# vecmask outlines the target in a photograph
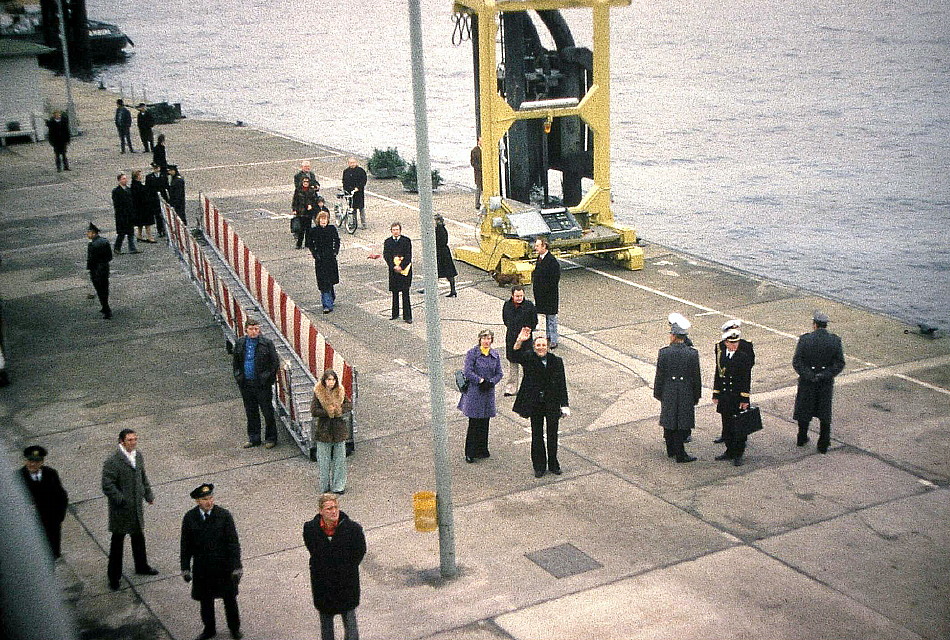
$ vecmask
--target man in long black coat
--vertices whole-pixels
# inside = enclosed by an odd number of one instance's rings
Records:
[[[123,99],[117,99],[114,120],[120,140],[121,151],[124,155],[127,144],[130,153],[134,153],[130,135],[132,120],[131,114],[124,104]]]
[[[120,255],[123,238],[127,238],[128,242],[129,253],[138,253],[134,240],[135,206],[127,174],[121,172],[117,177],[118,184],[112,191],[112,202],[115,216],[116,236],[114,247],[114,252]]]
[[[147,204],[154,218],[159,237],[166,237],[164,219],[161,212],[160,203],[160,198],[167,201],[168,197],[167,189],[168,183],[166,177],[162,175],[161,168],[156,162],[151,162],[152,172],[146,176],[145,185],[148,197]]]
[[[812,417],[818,417],[820,425],[820,432],[816,450],[825,454],[830,444],[831,423],[834,379],[844,368],[845,364],[842,342],[838,336],[827,331],[828,316],[822,312],[816,311],[813,316],[813,331],[800,336],[793,359],[793,366],[799,378],[793,418],[798,422],[797,446],[803,446],[809,441],[808,430]]]
[[[670,345],[659,349],[654,385],[654,397],[661,402],[661,412],[659,422],[663,428],[666,445],[667,455],[675,458],[678,463],[693,462],[696,458],[687,454],[683,445],[695,425],[695,406],[701,398],[701,376],[698,350],[683,343],[688,332],[675,322],[670,328]]]
[[[185,179],[179,174],[177,165],[168,165],[168,185],[167,190],[169,203],[175,210],[182,223],[187,225],[186,196]]]
[[[547,470],[559,476],[562,472],[557,456],[559,419],[570,415],[567,386],[563,360],[549,351],[547,338],[541,335],[534,338],[533,351],[520,348],[530,335],[530,331],[524,327],[514,345],[515,357],[524,369],[524,377],[513,406],[515,413],[530,420],[532,433],[531,456],[536,478],[541,478]],[[547,425],[546,444],[544,429],[545,421]]]
[[[525,344],[533,344],[533,331],[537,324],[538,320],[537,312],[533,303],[525,297],[525,288],[521,285],[514,285],[511,289],[511,298],[503,304],[502,317],[506,330],[505,342],[506,350],[506,358],[509,362],[510,371],[504,392],[504,396],[514,396],[519,389],[520,367],[515,351],[514,345],[524,328],[529,329]]]
[[[391,226],[391,236],[384,241],[383,250],[383,256],[388,268],[388,278],[389,290],[392,294],[392,308],[391,319],[396,320],[399,316],[400,296],[402,300],[403,316],[406,323],[412,323],[412,311],[410,303],[412,249],[411,240],[406,236],[402,235],[401,223],[395,221]]]
[[[66,155],[67,147],[71,140],[71,135],[68,118],[58,110],[53,112],[52,117],[46,122],[47,130],[47,139],[50,145],[53,147],[57,172],[61,172],[63,170],[70,171],[68,160]]]
[[[538,313],[545,315],[546,323],[546,332],[551,350],[557,348],[559,339],[558,332],[559,289],[560,273],[559,263],[554,255],[550,253],[548,240],[544,238],[537,238],[534,245],[538,256],[532,279],[535,304]]]
[[[737,430],[738,413],[750,408],[751,374],[754,363],[754,353],[751,343],[740,338],[742,332],[736,327],[731,327],[722,333],[722,340],[717,343],[714,351],[716,365],[712,396],[712,401],[721,417],[722,423],[722,440],[726,445],[726,452],[716,457],[717,460],[732,460],[735,466],[742,466],[747,436]],[[743,348],[743,341],[749,346]]]
[[[90,221],[86,234],[90,242],[87,247],[87,269],[90,275],[90,279],[98,297],[104,319],[110,319],[112,315],[111,308],[109,304],[109,264],[113,257],[112,250],[108,240],[100,236],[100,229]]]
[[[366,554],[366,542],[362,527],[339,509],[339,497],[332,493],[324,493],[318,498],[319,515],[304,524],[303,538],[310,555],[309,562],[313,602],[320,615],[322,640],[334,640],[333,617],[338,614],[342,616],[346,640],[355,640],[359,637],[355,611],[360,602],[359,565]]]
[[[48,451],[42,446],[35,445],[26,448],[23,453],[25,460],[24,466],[20,468],[20,476],[31,496],[47,538],[53,557],[58,559],[61,555],[61,528],[68,505],[68,496],[55,469],[43,465]]]
[[[200,613],[204,628],[198,639],[207,639],[216,636],[214,599],[223,599],[227,624],[233,638],[241,638],[239,609],[237,604],[238,584],[243,573],[240,544],[234,520],[229,511],[214,504],[214,484],[203,484],[190,493],[190,497],[195,500],[196,506],[188,511],[182,519],[180,550],[180,565],[184,582],[192,582],[191,597],[200,602]]]
[[[237,339],[233,351],[233,374],[240,391],[246,415],[248,439],[243,446],[245,449],[261,445],[261,413],[265,421],[265,448],[273,448],[277,442],[277,430],[272,400],[273,396],[272,388],[275,382],[280,362],[274,342],[262,335],[259,322],[251,317],[245,321],[245,335]]]
[[[360,215],[361,228],[366,230],[365,202],[364,193],[368,178],[366,171],[358,165],[357,159],[351,156],[348,160],[348,167],[343,171],[342,178],[342,187],[345,192],[352,194],[352,208],[359,211]]]
[[[137,108],[138,112],[136,121],[140,136],[145,152],[152,151],[154,146],[153,129],[155,123],[154,116],[149,112],[145,103],[138,103]]]

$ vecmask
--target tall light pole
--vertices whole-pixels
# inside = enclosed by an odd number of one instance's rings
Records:
[[[79,132],[71,89],[71,76],[69,60],[68,45],[65,30],[65,25],[63,5],[63,0],[56,0],[58,14],[59,30],[59,35],[62,51],[67,107],[67,115],[70,131],[70,135],[75,136]]]
[[[426,109],[425,78],[421,27],[422,23],[419,0],[409,0],[410,41],[417,154],[417,182],[420,199],[420,233],[424,258],[424,281],[428,362],[433,439],[440,552],[440,574],[445,578],[457,575],[451,484],[451,473],[448,461],[445,407],[445,390],[441,348],[441,331],[438,304],[438,283],[432,199],[432,182]]]

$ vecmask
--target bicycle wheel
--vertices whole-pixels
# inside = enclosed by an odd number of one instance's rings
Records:
[[[343,223],[344,215],[339,204],[334,204],[334,219],[337,227],[341,227]]]
[[[357,211],[353,209],[348,209],[346,214],[344,222],[346,231],[352,235],[356,231],[358,226],[357,215]]]

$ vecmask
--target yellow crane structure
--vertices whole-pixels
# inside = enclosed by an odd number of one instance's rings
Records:
[[[483,186],[481,220],[477,234],[478,246],[456,247],[456,258],[495,275],[500,280],[530,283],[534,266],[532,240],[540,235],[548,238],[553,253],[558,257],[569,258],[590,255],[612,260],[631,270],[643,269],[643,251],[637,244],[636,230],[615,223],[611,207],[610,160],[610,8],[630,6],[631,0],[457,0],[454,5],[455,14],[467,15],[472,24],[477,90],[477,110],[481,143]],[[574,97],[547,97],[541,89],[540,99],[520,100],[516,106],[500,90],[506,69],[498,60],[499,29],[506,13],[532,11],[551,14],[563,9],[585,9],[592,10],[593,47],[587,62],[586,81]],[[539,139],[547,162],[548,139],[553,127],[562,130],[559,120],[567,125],[583,129],[579,139],[588,139],[593,163],[585,177],[592,177],[592,186],[581,196],[579,177],[576,182],[579,202],[570,206],[538,207],[502,196],[502,171],[504,162],[499,157],[512,142],[506,139],[512,126],[519,121],[541,121],[540,131],[527,143],[536,146]],[[526,77],[557,76],[542,59],[536,72],[526,68]],[[547,201],[547,164],[543,169],[545,197]]]

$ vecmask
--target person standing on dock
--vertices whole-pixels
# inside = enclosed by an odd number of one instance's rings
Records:
[[[112,249],[107,239],[101,237],[99,228],[90,221],[86,233],[87,239],[90,241],[87,248],[87,269],[90,275],[90,279],[100,302],[103,319],[111,319],[112,313],[109,304],[109,263],[113,257]]]
[[[557,349],[559,340],[558,331],[558,323],[560,267],[556,257],[549,250],[549,241],[545,238],[540,237],[535,240],[534,247],[538,255],[535,268],[532,276],[535,304],[537,312],[545,315],[546,333],[550,349]]]
[[[368,178],[366,171],[358,165],[358,160],[354,157],[348,158],[348,167],[343,171],[342,178],[342,187],[345,192],[352,194],[352,208],[359,211],[360,216],[361,228],[366,230],[365,200],[364,193]]]
[[[294,177],[294,183],[295,189],[299,189],[303,179],[309,179],[312,190],[319,192],[320,184],[311,168],[312,166],[310,160],[305,160],[301,163],[301,167]]]
[[[483,191],[482,153],[481,143],[482,139],[479,137],[475,146],[471,149],[470,156],[470,163],[473,169],[475,185],[475,210],[481,210],[481,199]]]
[[[519,388],[520,376],[520,366],[514,345],[523,329],[528,328],[528,333],[525,342],[533,345],[533,332],[538,322],[537,312],[533,303],[525,297],[525,290],[523,285],[514,285],[511,289],[511,298],[503,304],[502,317],[506,330],[505,344],[506,348],[506,358],[509,362],[510,372],[504,391],[504,397],[515,396]]]
[[[153,166],[157,165],[160,169],[161,175],[166,176],[168,167],[166,146],[165,143],[166,138],[164,134],[159,134],[156,143],[153,147]]]
[[[154,161],[151,163],[152,171],[145,179],[145,185],[147,193],[147,205],[155,223],[158,237],[166,237],[164,219],[161,210],[161,206],[160,199],[167,200],[168,196],[167,191],[168,182],[161,172],[161,167]]]
[[[19,471],[25,487],[31,496],[41,524],[45,532],[54,560],[61,557],[61,529],[68,507],[68,496],[55,469],[43,465],[48,452],[43,446],[36,445],[25,448],[23,454],[25,462]]]
[[[712,401],[721,417],[722,423],[722,440],[726,446],[726,451],[718,456],[715,460],[731,460],[735,466],[741,466],[746,445],[747,435],[738,431],[738,414],[750,407],[751,374],[754,363],[754,355],[751,349],[751,343],[740,339],[741,332],[738,327],[730,325],[722,334],[722,340],[715,345],[715,368]],[[743,348],[741,342],[746,342],[750,347]]]
[[[248,441],[244,443],[243,448],[261,446],[261,413],[265,421],[265,449],[273,448],[277,443],[277,431],[272,398],[272,388],[275,382],[280,362],[274,342],[261,334],[260,324],[256,319],[248,318],[245,322],[245,335],[237,339],[233,351],[233,374],[240,391],[246,414]]]
[[[169,203],[175,210],[182,223],[187,226],[185,179],[179,174],[177,165],[168,165],[168,185],[167,190]]]
[[[297,228],[294,233],[296,240],[296,248],[301,250],[305,238],[311,227],[318,209],[317,204],[317,191],[312,186],[309,178],[304,177],[295,191],[292,200],[292,227]]]
[[[57,110],[52,112],[52,117],[46,122],[47,130],[47,139],[50,145],[53,147],[57,172],[66,171],[70,171],[68,160],[66,154],[67,148],[71,140],[71,136],[68,118],[62,115],[61,111]]]
[[[226,621],[232,638],[239,639],[243,637],[237,600],[239,582],[243,574],[240,543],[233,516],[228,510],[214,504],[214,484],[205,483],[189,493],[197,505],[185,513],[182,521],[180,541],[180,566],[183,580],[187,583],[192,583],[191,598],[200,602],[200,613],[204,629],[197,639],[206,640],[216,636],[216,625],[214,600],[219,598],[223,600]]]
[[[659,349],[654,385],[654,397],[661,402],[660,426],[664,428],[667,456],[675,458],[677,463],[688,463],[697,459],[687,454],[683,446],[695,425],[695,405],[700,401],[702,385],[698,350],[683,343],[688,333],[686,329],[675,323],[670,326],[670,345]]]
[[[116,233],[114,248],[115,254],[121,254],[122,239],[127,238],[129,253],[133,254],[138,253],[134,238],[134,225],[136,218],[134,201],[129,183],[128,174],[120,173],[117,177],[118,185],[112,190],[112,202],[114,210]]]
[[[531,333],[528,327],[523,327],[514,345],[514,351],[524,370],[524,378],[513,406],[514,413],[530,420],[532,437],[531,442],[531,457],[536,479],[542,477],[548,470],[560,476],[562,472],[557,456],[559,419],[570,415],[564,365],[563,360],[548,350],[548,339],[544,336],[535,336],[532,350],[521,350],[522,344],[529,339]],[[545,441],[545,422],[547,429]]]
[[[450,286],[450,290],[446,297],[457,297],[456,284],[457,271],[449,243],[449,239],[448,232],[445,225],[444,217],[440,214],[435,214],[434,218],[435,222],[436,253],[437,261],[437,274],[438,278],[446,278]]]
[[[125,153],[127,144],[130,153],[135,153],[132,145],[130,133],[132,124],[132,119],[131,114],[124,104],[123,99],[119,99],[115,102],[117,106],[115,112],[114,120],[119,136],[121,148],[121,153]]]
[[[384,241],[383,250],[383,257],[388,267],[389,290],[392,294],[391,320],[399,319],[400,296],[402,300],[402,310],[404,321],[408,324],[412,324],[412,310],[410,302],[412,250],[411,241],[407,236],[402,235],[401,222],[392,222],[391,229],[391,236]]]
[[[136,121],[143,147],[145,152],[153,151],[154,147],[153,128],[155,124],[154,116],[148,110],[144,102],[138,104],[136,108],[138,112]]]
[[[834,377],[841,373],[845,366],[842,342],[838,336],[827,331],[829,317],[821,311],[815,311],[813,315],[813,331],[800,336],[793,359],[793,366],[799,378],[793,418],[798,424],[797,446],[801,447],[809,442],[808,430],[812,417],[818,417],[820,425],[820,430],[817,448],[819,453],[825,454],[830,446],[830,441]]]
[[[341,244],[336,226],[330,223],[330,213],[324,208],[320,208],[318,204],[316,225],[310,229],[307,235],[307,246],[314,260],[316,281],[321,295],[323,313],[327,314],[333,311],[335,304],[335,285],[339,283],[339,271],[337,258]]]

